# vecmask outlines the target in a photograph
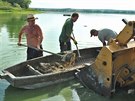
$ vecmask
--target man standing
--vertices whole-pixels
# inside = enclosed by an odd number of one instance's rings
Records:
[[[60,46],[60,48],[61,52],[69,50],[71,50],[71,44],[70,39],[72,39],[76,45],[77,43],[77,42],[71,35],[71,34],[73,30],[73,23],[76,22],[79,16],[79,14],[77,13],[73,13],[70,19],[69,17],[65,22],[63,26],[62,31],[59,38]]]
[[[113,38],[113,39],[116,38],[117,34],[116,32],[110,29],[105,28],[105,29],[98,30],[94,29],[93,29],[90,31],[91,37],[94,36],[98,36],[99,40],[103,43],[103,46],[107,46],[106,45],[109,44],[110,39]],[[108,43],[106,44],[106,40]]]
[[[42,44],[43,36],[42,31],[40,27],[36,24],[35,25],[35,20],[39,18],[36,18],[32,15],[34,14],[29,14],[27,17],[27,19],[28,25],[26,25],[21,29],[19,33],[18,44],[20,47],[21,43],[22,35],[25,34],[27,42],[27,47],[28,45],[27,52],[27,60],[38,57],[43,56],[43,52],[35,49],[34,48],[40,49],[42,49],[41,42]],[[33,48],[29,48],[31,47],[35,47]]]

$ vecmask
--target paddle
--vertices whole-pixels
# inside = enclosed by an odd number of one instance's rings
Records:
[[[62,55],[45,50],[41,49],[40,49],[30,46],[23,44],[18,44],[21,46],[28,47],[36,50],[41,51],[52,54],[53,55],[54,55],[58,56],[62,58],[61,60],[64,61],[69,61],[71,59],[69,58],[73,58],[69,56],[71,56],[71,53],[68,54],[68,53],[64,55]]]
[[[30,46],[24,44],[20,44],[20,46],[28,47],[34,49],[38,51],[42,51],[48,53],[62,57],[63,57],[63,55],[57,54],[46,50],[40,49]]]
[[[77,44],[75,44],[76,46],[77,51],[78,55],[78,57],[81,57],[80,54]],[[72,31],[73,38],[75,39],[74,33]]]

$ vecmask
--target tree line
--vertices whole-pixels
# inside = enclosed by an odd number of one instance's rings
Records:
[[[12,7],[16,7],[25,8],[25,9],[29,8],[29,6],[31,2],[31,0],[0,0],[0,4],[3,4],[1,5],[0,6],[4,5],[2,6],[6,6],[7,4],[7,6],[11,5]]]

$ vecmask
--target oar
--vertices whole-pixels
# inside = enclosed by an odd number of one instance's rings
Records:
[[[58,54],[45,50],[36,48],[32,46],[30,46],[23,44],[18,44],[21,46],[28,47],[36,50],[41,51],[55,55],[61,57],[63,61],[67,60],[65,59],[66,57],[67,56]]]
[[[77,44],[75,44],[76,46],[77,51],[78,55],[78,57],[81,57],[80,54]],[[72,31],[73,38],[75,39],[75,37]]]
[[[18,44],[21,46],[27,47],[37,50],[41,51],[55,55],[61,57],[61,61],[66,62],[72,61],[71,60],[73,56],[72,53],[67,53],[63,55],[62,55],[45,50],[41,49],[40,49],[30,46],[23,44]]]

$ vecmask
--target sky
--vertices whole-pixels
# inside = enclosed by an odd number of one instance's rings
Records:
[[[30,0],[33,2],[30,5],[30,7],[35,8],[70,8],[85,9],[111,9],[126,10],[135,10],[135,0]]]

